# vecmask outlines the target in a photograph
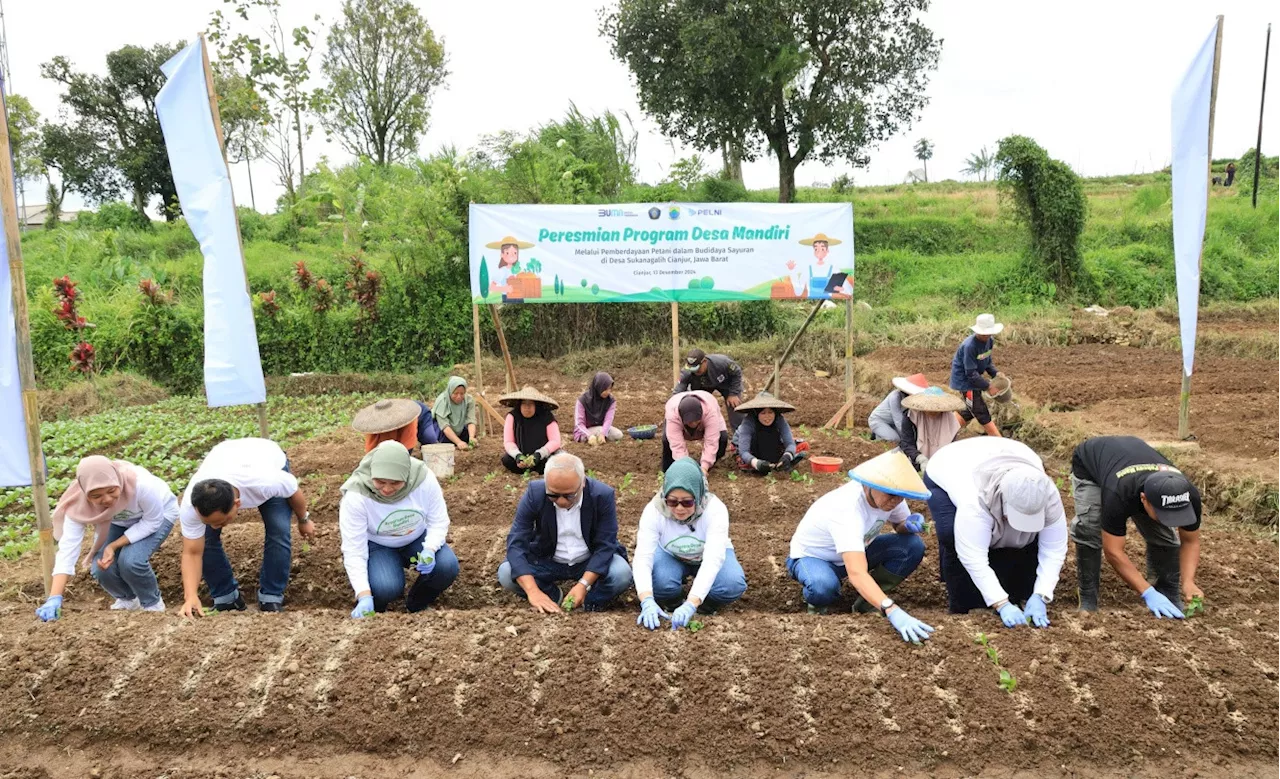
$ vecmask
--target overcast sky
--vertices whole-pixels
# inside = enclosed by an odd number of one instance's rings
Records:
[[[1170,93],[1220,12],[1226,16],[1214,140],[1214,157],[1237,156],[1255,144],[1265,36],[1274,1],[1173,2],[965,3],[937,2],[926,20],[943,43],[941,60],[928,89],[931,100],[914,126],[872,151],[868,169],[806,164],[797,173],[801,186],[851,172],[858,184],[894,184],[919,165],[910,149],[918,137],[932,138],[937,150],[929,165],[929,179],[960,178],[966,156],[1010,133],[1027,134],[1083,175],[1125,174],[1162,168],[1170,161]],[[467,150],[480,136],[506,130],[521,131],[562,116],[572,100],[586,114],[609,110],[630,115],[640,133],[638,160],[641,180],[659,182],[673,161],[692,153],[665,140],[638,107],[628,71],[610,55],[607,42],[598,34],[598,11],[606,0],[483,0],[479,2],[415,0],[427,20],[446,45],[451,76],[433,103],[431,123],[419,149],[425,156],[448,144]],[[13,91],[27,96],[45,119],[59,112],[59,86],[40,77],[38,65],[61,53],[78,67],[103,73],[106,53],[127,44],[145,45],[194,39],[222,0],[10,0],[4,7]],[[309,23],[316,12],[327,22],[338,16],[339,0],[283,0],[286,25]],[[271,210],[280,191],[269,162],[258,161],[253,168],[258,210]],[[776,163],[766,158],[743,166],[748,188],[776,187]],[[1277,153],[1279,85],[1274,78],[1263,143],[1264,152]],[[337,164],[350,157],[317,133],[307,147],[308,166],[324,155]],[[238,164],[233,174],[239,203],[249,204],[245,167]],[[41,197],[42,188],[28,186],[28,203]],[[719,168],[719,156],[710,156],[709,167]]]

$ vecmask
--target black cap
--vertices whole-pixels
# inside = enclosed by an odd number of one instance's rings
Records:
[[[686,362],[687,367],[694,368],[698,367],[706,357],[706,353],[700,349],[696,348],[687,353]]]
[[[1148,476],[1144,484],[1143,492],[1148,502],[1154,507],[1157,521],[1170,528],[1186,527],[1195,523],[1197,519],[1191,498],[1193,488],[1190,482],[1179,472],[1172,470],[1164,470]]]

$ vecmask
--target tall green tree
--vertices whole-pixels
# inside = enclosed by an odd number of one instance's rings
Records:
[[[962,173],[978,177],[984,182],[988,180],[991,168],[994,166],[995,158],[985,145],[979,151],[970,155],[966,161],[966,167],[962,169]]]
[[[914,120],[927,101],[924,89],[940,55],[941,43],[920,19],[930,0],[621,0],[601,13],[601,32],[611,40],[614,55],[628,66],[637,84],[640,104],[665,134],[706,152],[721,151],[724,144],[740,143],[743,159],[756,159],[765,147],[777,159],[780,202],[795,201],[795,169],[809,158],[828,163],[842,160],[865,168],[872,148]]]
[[[67,112],[56,125],[46,125],[42,134],[41,155],[47,164],[71,175],[63,184],[94,202],[102,202],[119,197],[123,189],[131,191],[134,208],[144,217],[150,197],[159,195],[165,214],[172,219],[177,198],[162,132],[155,110],[155,99],[165,79],[159,67],[186,45],[181,41],[175,45],[158,44],[148,49],[129,45],[107,54],[105,76],[75,71],[69,59],[61,55],[40,66],[42,75],[66,88],[61,100]]]
[[[928,183],[927,166],[927,161],[932,158],[934,151],[934,146],[932,141],[926,138],[920,138],[914,145],[913,149],[917,159],[922,161],[924,168],[924,181]]]
[[[272,118],[265,100],[258,92],[249,79],[223,62],[214,68],[214,78],[228,164],[246,163],[252,207],[256,210],[256,198],[253,190],[252,161],[261,158],[266,153],[267,141],[267,129],[271,124]]]
[[[344,0],[341,19],[331,28],[320,67],[330,81],[321,122],[354,155],[366,157],[382,167],[403,160],[417,151],[418,142],[428,125],[431,94],[443,84],[447,74],[445,49],[415,6],[407,0]]]
[[[44,170],[39,153],[40,149],[39,114],[23,95],[14,94],[4,96],[7,110],[7,123],[16,182],[21,194],[22,205],[25,205],[25,188],[26,180],[39,177]]]

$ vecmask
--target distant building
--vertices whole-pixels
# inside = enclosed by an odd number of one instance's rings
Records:
[[[18,208],[20,224],[28,228],[39,228],[43,227],[48,218],[48,203],[40,203]],[[79,211],[69,211],[63,210],[59,217],[59,221],[63,223],[74,222],[77,218]]]

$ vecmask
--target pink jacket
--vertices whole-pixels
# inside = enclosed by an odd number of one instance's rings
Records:
[[[708,392],[697,390],[673,395],[667,402],[665,408],[665,424],[666,436],[675,460],[688,456],[684,426],[679,413],[679,403],[685,397],[691,395],[697,397],[702,406],[703,414],[702,446],[701,461],[704,469],[708,469],[715,464],[720,433],[727,429],[716,398]]]
[[[574,440],[578,442],[585,442],[589,438],[588,427],[586,423],[585,410],[580,400],[575,400],[575,423],[573,433]],[[617,402],[611,404],[603,419],[602,427],[606,435],[612,426],[615,412],[617,408]]]

